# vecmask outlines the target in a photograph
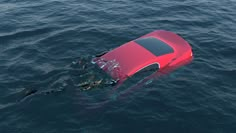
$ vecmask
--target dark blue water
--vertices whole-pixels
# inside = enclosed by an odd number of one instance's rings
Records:
[[[113,1],[103,0],[99,1],[91,0],[40,0],[36,1],[24,0],[1,0],[0,5],[0,124],[0,133],[128,133],[132,132],[153,133],[236,133],[236,10],[236,2],[232,0],[219,1],[195,0],[158,1],[118,0]],[[91,57],[99,52],[117,47],[126,42],[157,29],[169,30],[179,34],[191,44],[195,57],[192,63],[147,84],[140,86],[136,84],[142,76],[126,82],[116,91],[113,86],[100,85],[89,91],[81,91],[77,85],[95,74],[97,79],[107,77],[94,66],[90,64]],[[86,65],[84,70],[78,62],[81,58]]]

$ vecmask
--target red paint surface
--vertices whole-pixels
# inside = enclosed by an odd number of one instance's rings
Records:
[[[103,59],[96,63],[113,78],[116,79],[120,79],[128,77],[126,76],[131,76],[143,68],[154,63],[158,63],[160,68],[160,70],[167,66],[173,66],[185,60],[189,59],[192,55],[192,50],[190,45],[184,39],[177,35],[171,32],[162,30],[157,30],[141,37],[140,38],[150,37],[154,37],[164,42],[170,46],[174,49],[174,53],[167,54],[160,56],[156,56],[149,51],[133,41],[131,41],[118,47],[102,56],[98,59],[96,60]],[[110,62],[108,61],[113,61],[119,64],[119,67],[114,68],[116,67],[111,68],[112,63],[107,63],[105,67],[101,67],[104,63],[105,62]]]

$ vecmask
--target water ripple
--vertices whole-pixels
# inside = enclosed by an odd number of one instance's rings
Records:
[[[0,132],[8,133],[15,132],[46,132],[50,133],[61,132],[168,132],[206,132],[210,133],[221,132],[235,133],[236,113],[236,94],[235,87],[236,71],[235,36],[236,30],[235,26],[236,5],[234,1],[195,1],[191,0],[187,1],[132,1],[123,0],[115,1],[105,1],[47,0],[31,1],[1,0],[0,5],[0,86],[1,90],[0,97]],[[101,85],[89,91],[82,91],[78,84],[94,78],[95,80],[108,78],[97,67],[90,64],[92,56],[100,52],[109,50],[156,29],[170,30],[179,34],[193,46],[194,61],[190,64],[162,77],[156,77],[142,84],[140,80],[145,77],[139,76],[126,82],[116,89],[112,86]]]

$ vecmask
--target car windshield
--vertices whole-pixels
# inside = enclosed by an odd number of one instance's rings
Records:
[[[172,53],[174,52],[173,48],[168,45],[165,43],[153,37],[148,37],[146,38],[142,38],[135,40],[135,42],[143,47],[152,53],[157,56],[159,56],[167,54]]]

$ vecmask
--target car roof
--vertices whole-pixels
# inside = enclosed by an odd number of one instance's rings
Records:
[[[157,56],[159,56],[167,54],[172,53],[174,52],[173,48],[168,45],[165,43],[156,38],[152,37],[144,37],[146,38],[141,38],[134,40],[134,42],[140,45],[152,53]]]
[[[156,56],[146,49],[133,41],[131,41],[113,50],[102,56],[103,59],[109,61],[115,60],[115,61],[119,63],[119,65],[122,70],[121,70],[124,74],[129,76],[132,71],[137,68],[138,70],[140,66],[146,65],[150,62],[152,62],[155,58],[156,60]]]

